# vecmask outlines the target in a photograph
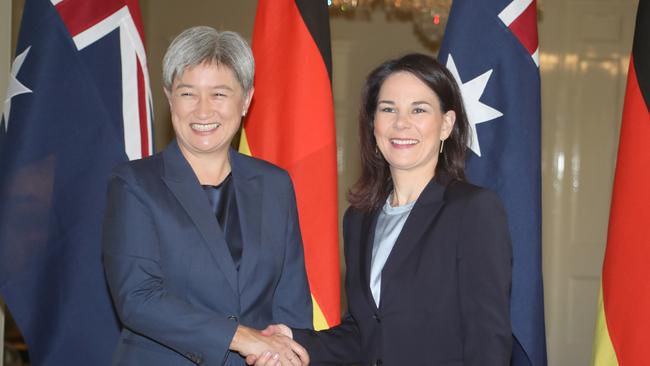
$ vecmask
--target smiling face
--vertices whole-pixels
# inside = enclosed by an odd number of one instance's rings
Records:
[[[441,141],[450,136],[455,120],[455,111],[442,112],[438,96],[425,83],[409,72],[400,71],[392,74],[385,79],[379,91],[374,122],[374,134],[379,150],[388,163],[393,174],[404,171],[421,173],[432,177],[435,172]]]
[[[228,149],[233,138],[239,128],[242,118],[249,106],[253,92],[246,94],[230,68],[213,63],[204,63],[185,70],[181,76],[174,79],[171,90],[165,90],[170,106],[172,122],[179,146],[185,157],[189,154],[198,157],[202,156],[227,154]]]

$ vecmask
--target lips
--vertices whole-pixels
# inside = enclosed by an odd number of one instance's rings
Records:
[[[411,146],[416,144],[420,142],[419,141],[414,139],[398,139],[394,138],[389,140],[391,144],[401,146]]]
[[[197,123],[193,123],[191,124],[190,125],[191,129],[198,132],[209,132],[214,130],[218,128],[221,124],[219,123],[201,124]]]

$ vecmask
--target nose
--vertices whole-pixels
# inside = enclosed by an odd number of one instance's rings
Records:
[[[410,125],[409,119],[408,118],[408,114],[400,111],[399,110],[396,114],[394,124],[394,128],[399,130],[408,128]]]
[[[211,102],[208,96],[203,95],[199,98],[196,110],[196,114],[198,118],[202,119],[206,119],[211,117],[213,112],[212,105],[211,107]]]

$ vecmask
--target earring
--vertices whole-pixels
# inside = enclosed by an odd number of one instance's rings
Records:
[[[443,153],[443,149],[445,140],[441,139],[440,152],[441,155]]]

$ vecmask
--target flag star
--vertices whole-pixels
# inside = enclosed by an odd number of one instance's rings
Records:
[[[28,88],[19,81],[18,82],[17,76],[31,47],[31,45],[15,58],[9,77],[9,83],[6,98],[4,102],[4,108],[3,115],[5,132],[8,128],[12,98],[18,95],[28,93],[33,93],[31,89]]]
[[[501,112],[483,103],[479,100],[484,92],[490,77],[493,70],[491,69],[479,76],[465,83],[463,83],[457,68],[451,54],[449,54],[446,65],[456,80],[460,88],[471,131],[471,137],[468,143],[468,147],[480,157],[481,153],[479,141],[477,132],[476,125],[481,123],[490,121],[503,115]]]

